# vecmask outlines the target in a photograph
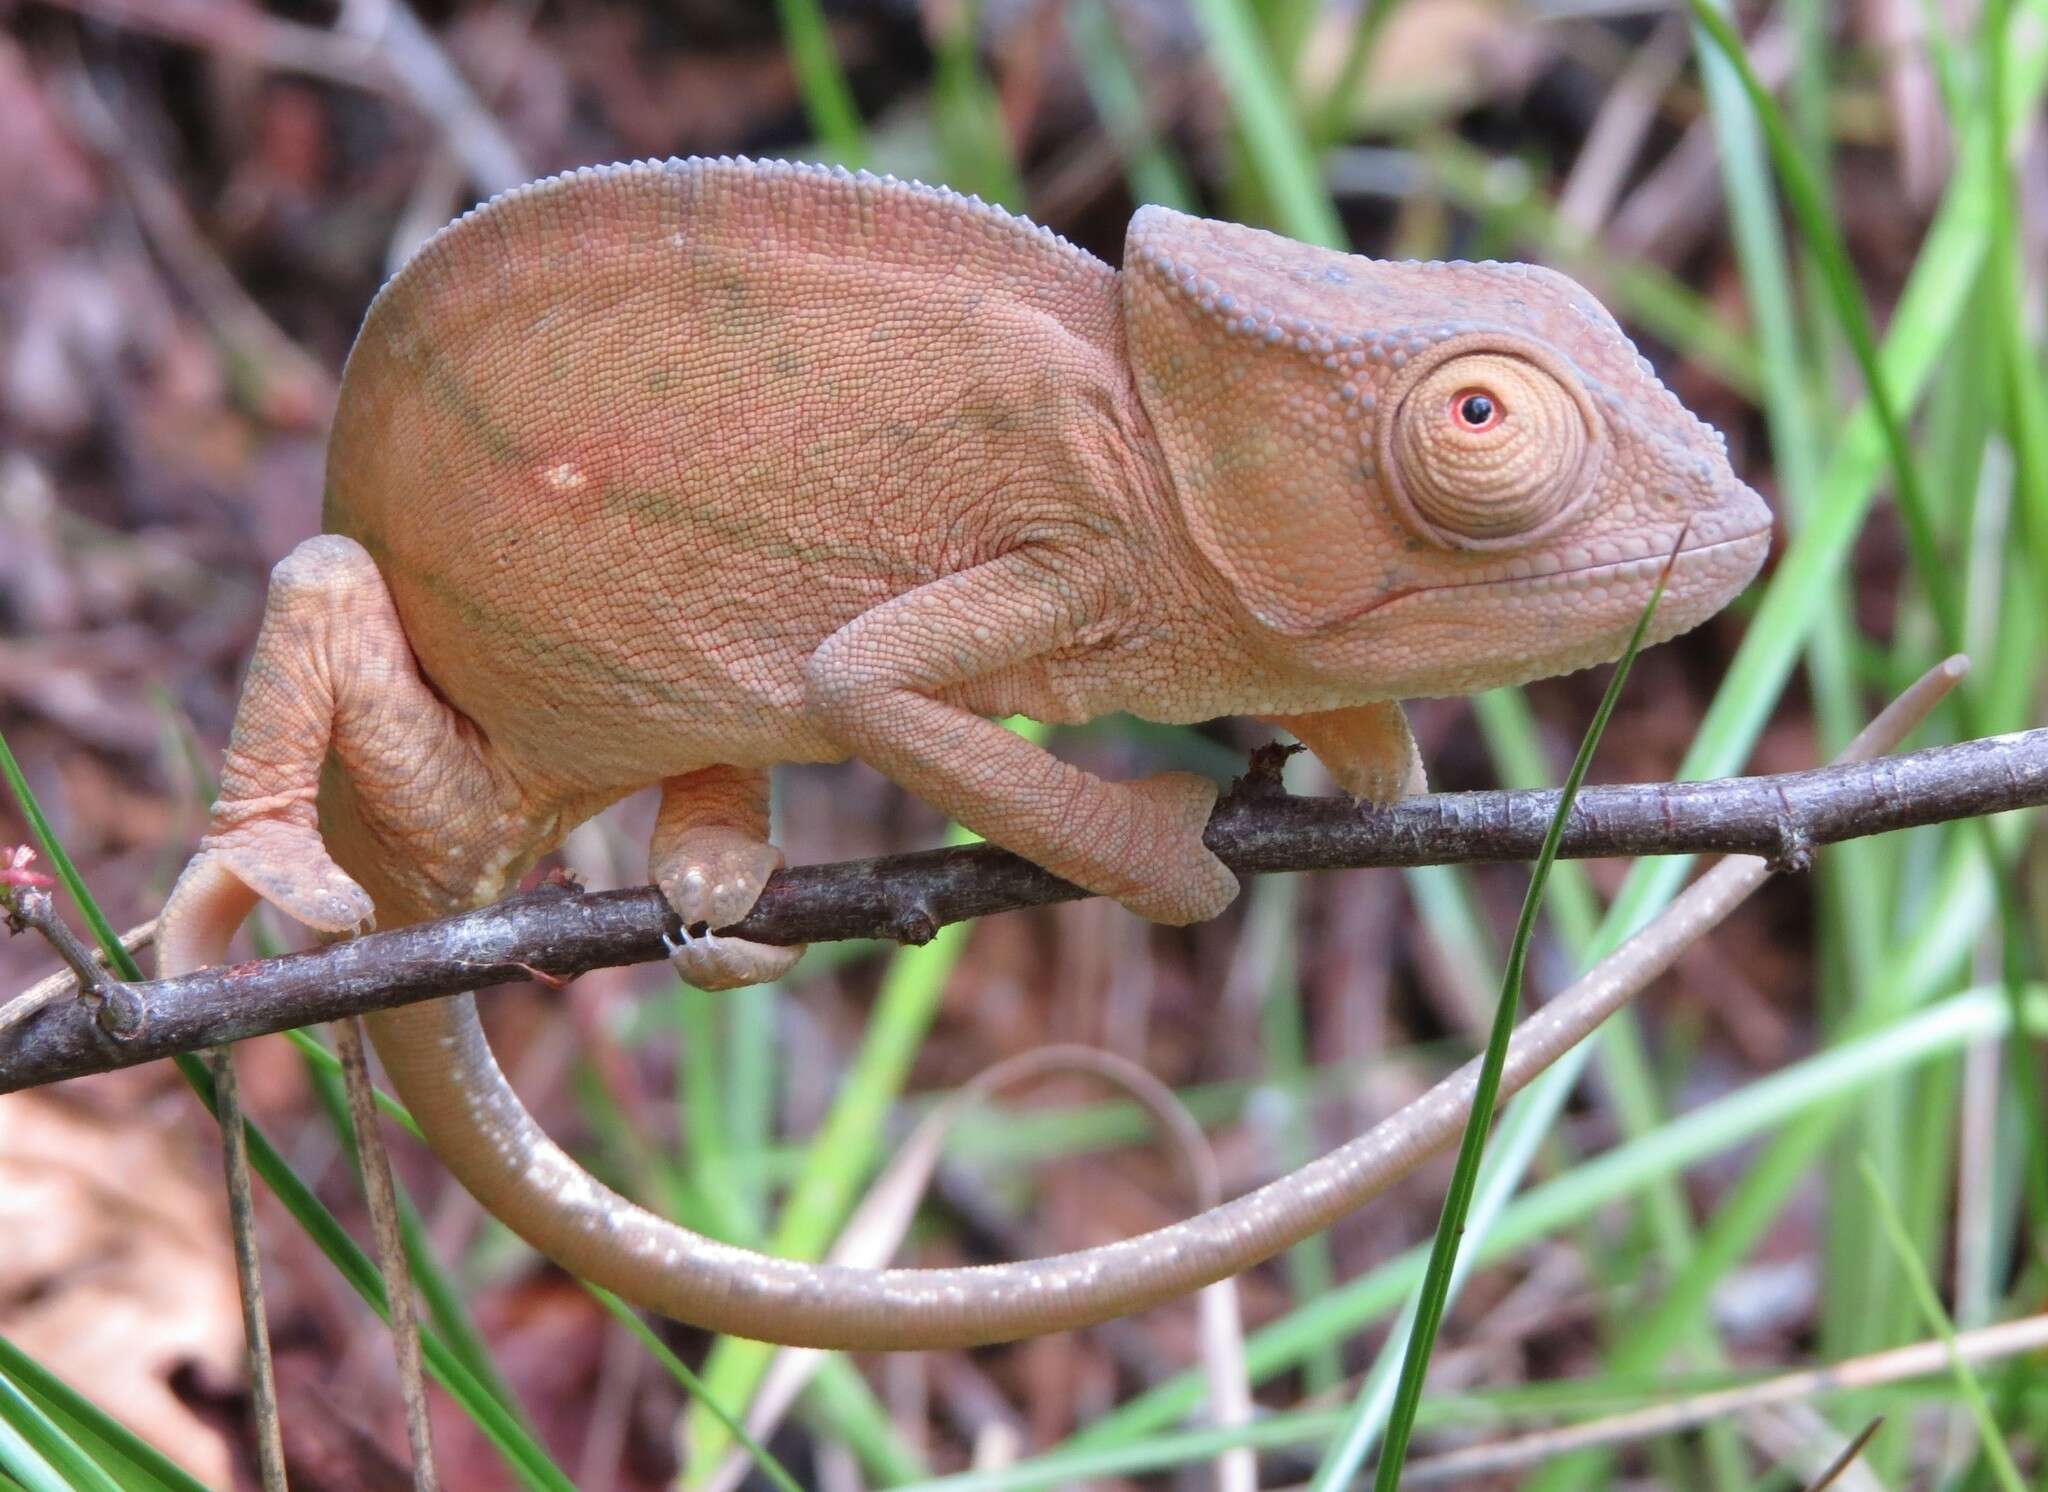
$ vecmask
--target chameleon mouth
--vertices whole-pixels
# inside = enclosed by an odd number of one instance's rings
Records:
[[[1438,597],[1457,592],[1477,591],[1566,589],[1561,583],[1593,577],[1638,580],[1652,586],[1669,561],[1674,572],[1699,556],[1768,543],[1772,529],[1765,526],[1734,537],[1680,548],[1674,555],[1669,551],[1635,558],[1524,575],[1506,576],[1400,590],[1381,598],[1342,619],[1338,625],[1359,620],[1374,613],[1420,597]]]

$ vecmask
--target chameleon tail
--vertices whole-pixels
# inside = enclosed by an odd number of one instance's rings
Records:
[[[1175,1298],[1263,1262],[1378,1196],[1459,1137],[1471,1109],[1481,1063],[1476,1058],[1364,1135],[1259,1190],[1165,1228],[1107,1245],[1034,1261],[971,1268],[871,1270],[784,1260],[716,1242],[649,1213],[606,1189],[549,1140],[517,1100],[488,1050],[470,996],[375,1015],[371,1030],[391,1077],[438,1155],[488,1210],[569,1271],[657,1313],[708,1329],[793,1346],[849,1351],[969,1347],[1091,1325]],[[1764,861],[1734,856],[1529,1021],[1510,1048],[1500,1095],[1515,1093],[1652,981],[1765,877]]]
[[[1365,1194],[1377,1193],[1429,1153],[1335,1152],[1312,1169],[1200,1216],[1140,1237],[1070,1254],[994,1267],[869,1270],[785,1260],[717,1242],[657,1217],[605,1188],[548,1138],[518,1100],[488,1048],[471,996],[461,996],[370,1016],[370,1032],[394,1087],[438,1156],[487,1210],[562,1267],[648,1309],[709,1330],[789,1345],[854,1351],[977,1346],[1089,1325],[1163,1302],[1248,1268],[1343,1215]]]

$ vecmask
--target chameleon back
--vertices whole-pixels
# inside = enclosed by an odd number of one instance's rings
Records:
[[[500,748],[533,765],[564,762],[562,729],[573,722],[578,784],[630,787],[701,763],[819,759],[837,754],[802,719],[801,661],[839,625],[886,599],[1054,530],[1097,521],[1115,491],[1126,386],[1114,271],[1046,230],[952,193],[806,166],[695,160],[580,171],[501,196],[436,235],[377,298],[348,364],[330,452],[325,527],[361,541],[383,570],[425,675]]]

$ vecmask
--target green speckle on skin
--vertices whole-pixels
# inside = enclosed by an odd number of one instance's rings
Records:
[[[999,392],[990,392],[982,396],[963,400],[948,417],[949,426],[987,433],[1008,433],[1024,425],[1014,400],[1006,398]]]
[[[513,647],[540,666],[532,672],[552,671],[577,673],[602,678],[639,698],[685,706],[699,702],[694,695],[679,691],[670,680],[575,643],[551,627],[544,632],[516,614],[481,603],[440,572],[400,561],[395,567],[403,577],[448,610],[472,633]],[[371,548],[381,568],[393,557]]]
[[[523,448],[511,431],[496,420],[469,392],[451,370],[437,358],[428,357],[418,369],[422,386],[438,406],[455,414],[492,459],[502,464],[517,464],[525,459]]]
[[[766,308],[758,305],[747,276],[737,274],[720,281],[715,303],[719,313],[717,320],[721,329],[754,334],[765,321],[772,321],[772,315],[758,314]],[[706,297],[707,304],[712,303],[712,297]]]

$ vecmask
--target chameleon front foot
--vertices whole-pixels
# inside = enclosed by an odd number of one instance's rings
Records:
[[[1203,843],[1203,833],[1218,796],[1218,785],[1209,778],[1186,772],[1165,772],[1124,784],[1135,822],[1120,857],[1123,883],[1100,886],[1128,910],[1149,920],[1171,925],[1186,925],[1216,917],[1234,900],[1240,887],[1236,875]]]

